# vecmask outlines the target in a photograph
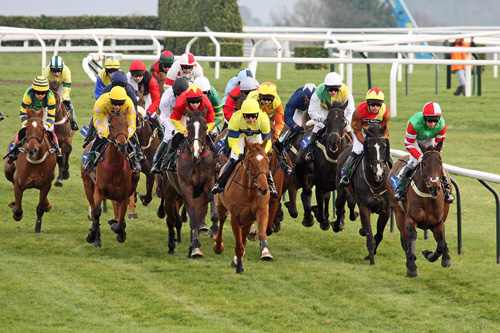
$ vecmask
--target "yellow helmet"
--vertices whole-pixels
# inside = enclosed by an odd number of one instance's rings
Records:
[[[126,91],[123,87],[119,86],[116,86],[112,88],[110,92],[110,100],[112,104],[123,104],[125,101],[127,97],[127,95]]]
[[[277,89],[275,84],[270,82],[263,82],[260,86],[258,90],[258,91],[260,95],[271,95],[275,97],[277,94]]]
[[[45,76],[38,76],[33,80],[32,85],[33,90],[37,91],[46,92],[49,90],[49,83]]]
[[[254,99],[252,98],[248,98],[250,99],[246,99],[242,104],[240,111],[244,114],[258,114],[260,111],[259,103]]]
[[[376,88],[373,88],[369,90],[366,95],[366,100],[373,100],[384,101],[384,94],[380,89]]]
[[[117,69],[117,71],[120,67],[120,61],[117,59],[119,58],[111,57],[107,59],[106,60],[104,65],[105,69]]]

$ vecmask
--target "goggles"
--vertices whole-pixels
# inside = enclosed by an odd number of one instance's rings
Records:
[[[258,115],[257,113],[254,113],[250,114],[245,114],[242,116],[246,119],[251,119],[251,118],[255,119],[259,116]]]
[[[38,91],[34,90],[34,94],[37,95],[43,96],[47,94],[47,91]]]
[[[369,106],[380,107],[382,106],[382,103],[375,102],[371,102],[367,104],[369,104]]]
[[[326,86],[327,91],[332,92],[339,92],[340,88],[339,86]]]
[[[201,103],[202,101],[202,97],[197,97],[193,98],[187,98],[188,103],[194,104],[198,103]]]
[[[55,73],[59,73],[62,72],[62,69],[57,68],[53,68],[52,67],[51,72]]]
[[[431,123],[435,123],[439,122],[440,118],[432,117],[424,117],[425,121]]]
[[[192,69],[193,69],[194,66],[192,65],[181,65],[181,69],[185,70]]]
[[[111,104],[114,106],[121,106],[119,107],[124,106],[122,105],[126,102],[123,100],[111,100]]]

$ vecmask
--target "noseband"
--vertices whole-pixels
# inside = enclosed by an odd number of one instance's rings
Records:
[[[421,161],[419,167],[422,178],[424,182],[424,183],[429,191],[430,193],[430,189],[434,186],[431,186],[432,183],[437,183],[437,187],[441,185],[441,177],[424,177],[422,165],[422,163]],[[440,152],[436,150],[431,150],[423,153],[423,155],[430,153],[437,153],[439,154]]]
[[[254,152],[265,151],[265,149],[258,149],[256,150],[252,150],[247,152],[248,156],[248,162],[245,166],[246,171],[251,180],[254,185],[254,186],[258,187],[257,177],[261,174],[267,175],[267,172],[263,171],[258,172],[256,175],[253,175],[251,171],[250,172],[251,161],[249,157],[249,154]]]

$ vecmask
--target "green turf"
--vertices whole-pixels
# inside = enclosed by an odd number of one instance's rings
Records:
[[[496,263],[495,202],[491,193],[476,180],[464,177],[455,177],[462,190],[463,256],[457,256],[456,205],[452,205],[446,232],[454,267],[445,269],[418,256],[420,275],[417,279],[405,278],[405,255],[400,245],[398,230],[391,234],[388,227],[372,267],[363,259],[367,253],[364,239],[357,234],[361,223],[346,221],[345,232],[321,231],[317,223],[308,230],[301,225],[301,217],[292,220],[286,211],[281,231],[267,239],[275,261],[260,262],[258,244],[249,241],[244,259],[245,275],[237,276],[229,264],[234,254],[234,241],[229,224],[224,230],[225,249],[223,255],[215,255],[211,249],[213,241],[206,236],[201,239],[204,258],[200,260],[187,259],[189,232],[186,224],[183,228],[183,241],[173,255],[168,255],[166,221],[156,218],[157,198],[147,207],[138,206],[139,220],[127,222],[128,241],[120,245],[105,221],[112,217],[109,212],[102,217],[103,248],[95,249],[84,240],[91,223],[87,218],[87,205],[79,170],[83,138],[78,132],[75,137],[69,178],[62,188],[53,187],[48,196],[54,208],[44,216],[41,235],[33,233],[38,192],[33,189],[24,193],[24,220],[15,223],[6,204],[14,199],[12,185],[3,178],[0,183],[0,331],[122,331],[357,331],[442,331],[455,332],[498,331],[500,307],[499,267]],[[455,97],[445,86],[445,67],[440,67],[440,95],[434,95],[435,67],[416,65],[410,79],[410,94],[406,97],[404,82],[398,83],[398,115],[390,123],[392,148],[402,149],[407,119],[427,102],[433,100],[441,104],[448,128],[443,157],[447,164],[499,174],[500,120],[497,100],[500,82],[492,77],[491,67],[483,73],[483,97]],[[34,77],[40,73],[40,54],[2,54],[0,65],[0,109],[7,118],[0,123],[0,148],[6,152],[8,142],[20,127],[18,115],[22,95]],[[283,104],[296,89],[307,82],[321,83],[326,71],[296,71],[292,65],[283,65],[281,81],[275,80],[276,65],[259,64],[257,80],[276,82]],[[80,127],[89,121],[94,100],[93,85],[80,67],[84,54],[61,54],[72,70],[73,82],[72,100],[77,111]],[[353,93],[356,103],[362,102],[367,89],[365,65],[355,65]],[[388,101],[390,66],[374,65],[372,69],[372,85],[384,90]],[[213,80],[213,69],[203,63],[205,74],[222,96],[227,79],[236,74],[236,70],[221,70],[221,79]],[[419,231],[416,250],[435,249],[434,239],[423,240],[423,232]],[[138,191],[144,192],[143,176]],[[130,62],[124,62],[121,68],[127,68]],[[458,80],[453,76],[453,89]]]

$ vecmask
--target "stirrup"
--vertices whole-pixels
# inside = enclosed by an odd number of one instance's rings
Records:
[[[344,186],[350,185],[349,184],[349,178],[347,174],[344,174],[340,180],[340,184]]]
[[[218,183],[216,183],[211,190],[211,193],[214,194],[222,193],[224,190],[223,186],[222,188]]]
[[[394,195],[394,200],[399,201],[404,201],[406,200],[406,196],[404,194],[404,189],[403,192],[400,192],[396,191]]]
[[[310,151],[306,154],[305,159],[305,161],[310,163],[314,161],[314,155],[312,151]]]
[[[452,202],[455,200],[455,196],[450,192],[449,191],[445,191],[444,194],[444,202],[448,204],[454,203]]]

